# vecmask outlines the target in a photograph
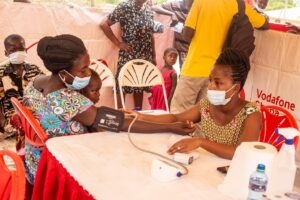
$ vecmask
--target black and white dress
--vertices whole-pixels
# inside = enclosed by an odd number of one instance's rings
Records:
[[[132,52],[127,52],[123,50],[119,51],[118,67],[116,75],[116,82],[118,87],[118,78],[121,68],[129,61],[135,59],[143,59],[152,62],[152,55],[153,51],[152,46],[152,39],[154,22],[153,19],[153,14],[149,6],[145,4],[142,8],[138,7],[133,0],[127,0],[117,5],[113,12],[108,15],[108,19],[112,21],[113,24],[119,22],[121,27],[122,35],[122,41],[132,46]],[[149,90],[146,88],[140,88],[124,87],[123,90],[126,93],[135,93]]]

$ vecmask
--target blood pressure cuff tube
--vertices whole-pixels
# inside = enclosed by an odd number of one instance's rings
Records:
[[[103,106],[97,109],[97,113],[93,126],[93,128],[101,128],[108,131],[116,132],[120,132],[124,122],[124,113],[114,109],[107,107]]]

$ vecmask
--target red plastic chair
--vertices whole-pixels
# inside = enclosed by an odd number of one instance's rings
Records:
[[[1,152],[0,150],[0,199],[3,200],[24,200],[25,196],[25,183],[26,183],[24,166],[22,161],[17,154],[11,151],[6,150],[2,150]],[[11,158],[14,162],[16,170],[9,170],[4,160],[4,156],[7,156]]]
[[[262,117],[262,128],[260,136],[259,141],[271,144],[276,147],[278,151],[279,151],[282,145],[285,141],[285,137],[279,137],[281,136],[274,132],[278,128],[282,128],[291,127],[296,128],[298,131],[299,129],[295,119],[294,118],[288,111],[280,107],[273,105],[267,105],[261,107]],[[298,143],[299,137],[295,137],[294,142],[295,148],[297,147]]]
[[[29,142],[32,145],[38,147],[44,147],[45,143],[48,138],[48,137],[41,126],[33,116],[31,112],[16,99],[17,98],[11,97],[11,101],[16,111],[20,117],[21,122],[25,133],[25,140]]]

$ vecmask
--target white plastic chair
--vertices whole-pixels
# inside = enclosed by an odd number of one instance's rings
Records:
[[[121,97],[122,105],[123,108],[125,108],[124,96],[123,95],[122,87],[126,86],[133,87],[148,87],[156,85],[162,85],[163,93],[167,112],[169,112],[169,110],[166,92],[163,77],[160,71],[156,66],[149,62],[145,60],[140,59],[136,59],[128,62],[123,66],[121,70],[118,78]]]
[[[92,59],[91,62],[90,68],[97,72],[99,74],[100,78],[102,81],[102,87],[113,87],[114,99],[114,104],[116,110],[118,108],[117,105],[116,87],[115,80],[114,76],[112,72],[109,68],[109,67],[97,60]]]

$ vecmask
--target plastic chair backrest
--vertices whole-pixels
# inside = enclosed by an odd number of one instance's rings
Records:
[[[124,99],[122,88],[123,86],[138,87],[146,87],[158,85],[162,85],[163,92],[165,103],[167,110],[168,113],[169,111],[168,102],[163,77],[160,71],[156,66],[149,62],[145,60],[140,59],[136,59],[128,62],[123,66],[120,72],[118,79],[121,97],[122,105],[123,108],[125,108],[125,104]]]
[[[24,200],[25,196],[26,181],[25,176],[25,172],[22,160],[20,158],[17,154],[11,151],[6,150],[2,150],[1,152],[0,150],[0,199],[7,200]],[[15,169],[13,170],[8,169],[4,159],[4,156],[10,157],[13,161],[15,165]]]
[[[271,144],[276,147],[278,151],[279,151],[282,145],[285,141],[285,137],[279,137],[281,136],[274,132],[278,128],[292,127],[297,129],[298,131],[299,129],[297,123],[293,116],[286,110],[280,107],[272,105],[266,105],[261,107],[262,117],[262,127],[261,131],[260,138],[259,137],[260,142],[263,142]],[[295,137],[294,142],[295,148],[297,147],[298,143],[299,137]]]
[[[108,66],[103,63],[103,62],[107,63],[105,62],[107,61],[91,60],[91,63],[90,68],[97,72],[99,74],[100,78],[102,81],[102,87],[113,87],[114,97],[114,101],[115,109],[117,109],[117,102],[116,87],[115,80],[114,76],[112,72],[109,68]]]
[[[32,145],[37,147],[41,147],[45,146],[45,143],[48,138],[48,137],[44,131],[44,130],[37,121],[29,110],[19,102],[16,98],[12,97],[11,101],[16,111],[20,117],[23,129],[24,129],[25,135],[25,140],[29,142]]]

